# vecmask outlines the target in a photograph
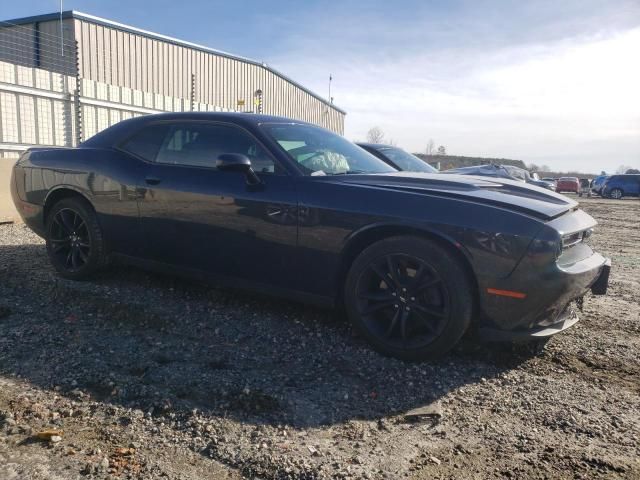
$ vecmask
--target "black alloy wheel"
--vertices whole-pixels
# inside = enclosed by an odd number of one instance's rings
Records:
[[[97,220],[96,214],[89,202],[78,197],[64,199],[55,204],[47,215],[46,234],[46,243],[48,255],[53,266],[62,277],[76,280],[80,280],[88,277],[98,269],[106,264],[105,250],[102,232]]]
[[[423,360],[439,357],[452,348],[464,334],[470,324],[474,308],[474,296],[472,283],[459,258],[448,248],[428,239],[414,236],[398,236],[381,240],[366,248],[353,262],[345,283],[344,302],[349,317],[355,328],[381,353],[407,360]]]
[[[91,240],[87,225],[79,213],[69,208],[64,208],[57,211],[53,217],[52,222],[51,229],[49,233],[49,241],[52,245],[51,250],[51,254],[56,257],[57,261],[70,273],[76,272],[88,263],[91,250]]]
[[[363,321],[372,333],[391,345],[401,348],[420,348],[428,345],[441,333],[451,314],[449,293],[438,272],[422,259],[407,254],[387,254],[371,262],[361,275],[357,284],[358,309]]]

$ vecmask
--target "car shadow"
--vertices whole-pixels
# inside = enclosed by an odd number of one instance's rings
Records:
[[[93,399],[110,404],[139,409],[157,415],[187,416],[196,408],[203,414],[258,424],[284,424],[299,427],[314,427],[344,422],[353,419],[375,419],[402,414],[438,401],[445,395],[466,386],[497,377],[526,361],[529,355],[477,343],[466,337],[453,352],[436,362],[408,363],[382,356],[372,351],[363,340],[353,335],[347,322],[334,312],[230,290],[217,289],[187,280],[123,267],[108,270],[89,282],[72,282],[57,277],[49,265],[43,245],[0,245],[0,307],[5,308],[0,318],[0,375],[18,376],[44,389],[56,389],[59,394]]]

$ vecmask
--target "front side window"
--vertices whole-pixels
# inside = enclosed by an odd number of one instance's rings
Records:
[[[217,159],[221,154],[232,153],[243,154],[249,158],[255,171],[265,173],[274,173],[275,165],[273,160],[260,145],[247,134],[238,128],[226,125],[190,123],[182,123],[171,126],[156,157],[156,162],[166,164],[208,167],[215,167]]]
[[[396,170],[381,160],[340,136],[321,128],[309,125],[293,124],[263,124],[262,128],[274,139],[293,161],[297,163],[306,175],[323,175],[383,173],[395,172]]]

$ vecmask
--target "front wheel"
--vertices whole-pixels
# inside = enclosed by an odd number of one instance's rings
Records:
[[[472,285],[460,261],[447,249],[429,240],[412,236],[400,236],[382,240],[365,249],[355,260],[348,274],[345,286],[345,306],[349,317],[355,328],[381,353],[406,360],[425,360],[439,357],[451,349],[463,335],[471,322],[473,307]]]
[[[95,213],[87,201],[79,198],[68,198],[60,201],[54,205],[47,217],[46,232],[46,247],[50,261],[56,270],[62,277],[74,280],[79,280],[87,278],[105,264],[105,252],[102,232],[97,220]]]
[[[623,193],[621,189],[615,188],[613,189],[612,189],[610,193],[610,197],[614,199],[620,199],[623,197]]]

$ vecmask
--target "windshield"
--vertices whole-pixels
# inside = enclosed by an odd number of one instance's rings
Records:
[[[312,175],[366,174],[395,172],[397,170],[340,136],[329,131],[315,126],[295,124],[263,124],[262,128],[284,149],[291,159],[299,165],[306,175]]]
[[[391,147],[384,147],[377,149],[402,170],[405,171],[421,172],[434,173],[438,173],[438,170],[434,168],[419,158],[399,148]]]

